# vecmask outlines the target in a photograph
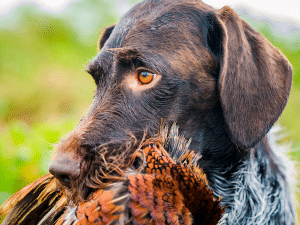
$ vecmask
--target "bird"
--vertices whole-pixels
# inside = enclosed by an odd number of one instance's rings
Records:
[[[177,225],[190,225],[195,224],[216,225],[224,214],[225,208],[221,203],[222,197],[218,198],[214,197],[213,191],[209,186],[206,176],[197,163],[201,155],[188,149],[189,143],[183,136],[178,136],[178,127],[174,123],[169,131],[167,127],[162,128],[158,138],[150,138],[142,143],[138,150],[131,155],[132,161],[138,164],[138,169],[133,170],[129,168],[125,171],[126,176],[122,179],[109,181],[102,187],[92,192],[87,199],[77,202],[73,202],[58,184],[58,180],[51,174],[45,175],[22,189],[10,197],[0,208],[0,217],[5,217],[2,224],[18,225],[31,224],[46,225],[44,224],[63,225],[141,224],[158,225],[168,224]]]

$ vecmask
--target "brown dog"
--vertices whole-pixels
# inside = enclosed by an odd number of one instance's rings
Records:
[[[199,164],[205,171],[216,196],[223,196],[222,202],[226,207],[226,213],[221,221],[226,224],[295,224],[294,210],[283,161],[276,154],[276,149],[270,147],[266,134],[281,114],[288,100],[292,82],[292,69],[287,59],[260,34],[252,28],[228,6],[216,11],[199,0],[145,0],[132,8],[120,21],[117,25],[106,29],[100,40],[100,51],[88,67],[88,71],[93,77],[97,85],[94,101],[89,111],[72,133],[57,146],[50,170],[63,184],[83,199],[96,184],[100,159],[97,154],[105,144],[112,149],[109,163],[121,152],[115,152],[124,141],[129,143],[133,135],[140,141],[146,129],[149,136],[156,134],[161,119],[167,124],[177,123],[179,130],[187,139],[192,138],[190,148],[203,154]]]

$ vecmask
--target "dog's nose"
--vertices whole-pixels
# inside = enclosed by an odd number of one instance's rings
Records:
[[[79,176],[80,172],[80,163],[73,161],[73,160],[61,158],[62,159],[57,159],[53,161],[52,162],[49,168],[49,172],[55,176],[61,183],[63,185],[67,187],[71,187],[71,183]]]

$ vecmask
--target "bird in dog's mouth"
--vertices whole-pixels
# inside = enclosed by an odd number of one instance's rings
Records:
[[[116,143],[104,144],[97,154],[85,157],[81,175],[69,186],[65,186],[53,176],[49,174],[32,183],[11,197],[2,207],[1,214],[9,214],[3,224],[24,224],[33,212],[38,213],[39,217],[36,224],[61,224],[65,225],[74,224],[158,224],[217,224],[225,210],[220,203],[220,199],[215,198],[204,173],[197,163],[201,156],[188,149],[190,142],[178,135],[178,127],[174,124],[170,129],[162,126],[158,134],[151,138],[145,138],[138,144],[137,140],[133,138],[131,144],[127,143],[116,148],[112,148]],[[89,157],[97,158],[97,160],[89,161]]]

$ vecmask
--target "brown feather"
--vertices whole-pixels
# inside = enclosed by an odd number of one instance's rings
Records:
[[[67,202],[67,198],[63,196],[61,191],[58,190],[56,184],[57,180],[51,174],[47,174],[23,188],[8,199],[0,208],[0,216],[7,215],[5,219],[1,224],[16,224],[20,225],[31,224],[38,224],[40,221],[40,224],[53,224],[56,217],[60,214]]]
[[[220,206],[220,199],[215,199],[212,191],[209,187],[205,176],[202,170],[193,163],[193,158],[199,156],[188,150],[175,162],[159,142],[150,144],[147,141],[147,146],[141,149],[145,160],[144,167],[144,172],[127,176],[127,181],[123,182],[123,186],[127,186],[128,190],[122,194],[118,193],[118,189],[112,187],[108,187],[104,190],[100,189],[93,194],[91,199],[86,202],[80,203],[75,211],[77,219],[74,225],[85,224],[89,224],[93,225],[100,224],[119,224],[120,221],[128,218],[126,222],[131,222],[134,224],[165,224],[184,225],[199,224],[214,225],[218,223],[225,209]],[[120,204],[120,199],[123,199],[123,204]],[[129,208],[129,214],[125,211]]]

